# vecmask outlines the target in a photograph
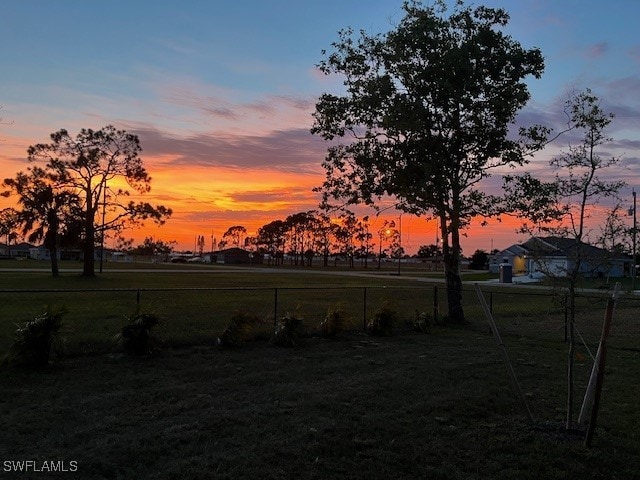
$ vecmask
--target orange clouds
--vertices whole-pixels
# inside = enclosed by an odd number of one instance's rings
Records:
[[[173,166],[169,157],[146,158],[145,162],[152,177],[152,191],[144,196],[145,201],[164,205],[173,209],[174,214],[164,227],[149,227],[143,232],[127,232],[136,238],[152,235],[167,240],[176,240],[181,248],[191,248],[194,236],[203,235],[207,238],[212,234],[219,240],[226,229],[233,225],[244,225],[250,235],[255,234],[258,228],[274,219],[283,218],[294,212],[316,208],[319,201],[318,195],[311,191],[318,183],[318,176],[306,174],[264,169],[241,169],[216,166]]]
[[[320,166],[326,150],[326,144],[303,128],[277,130],[261,135],[195,133],[179,136],[139,125],[129,125],[128,130],[139,135],[143,147],[142,158],[152,179],[151,192],[142,196],[132,195],[132,200],[163,205],[172,209],[174,214],[163,227],[149,223],[142,229],[125,231],[125,237],[134,237],[136,244],[148,235],[166,241],[177,240],[179,249],[192,249],[196,236],[205,235],[208,247],[212,236],[219,240],[227,229],[234,225],[245,225],[249,235],[255,235],[258,228],[275,219],[284,220],[288,215],[317,208],[320,197],[311,190],[322,183],[325,174]],[[462,241],[465,255],[470,255],[477,249],[501,249],[527,238],[515,232],[520,225],[520,220],[507,217],[501,222],[492,219],[489,226],[482,227],[479,222],[473,222]],[[27,168],[26,149],[31,143],[44,142],[47,138],[26,139],[5,136],[0,153],[0,178],[14,176],[16,172]],[[402,243],[407,253],[414,253],[420,246],[436,243],[435,222],[405,214],[402,218]],[[357,208],[358,216],[371,215],[371,232],[375,232],[386,218],[398,221],[398,213],[391,209],[378,217],[369,209]],[[485,183],[488,190],[498,190],[500,181],[498,175]],[[13,200],[0,197],[0,208],[13,205]],[[107,247],[115,246],[112,239],[107,241]]]

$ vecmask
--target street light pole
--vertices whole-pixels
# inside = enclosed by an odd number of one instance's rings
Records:
[[[398,275],[402,274],[401,273],[401,268],[402,246],[402,211],[399,216],[399,227],[398,234],[399,232],[398,247]]]

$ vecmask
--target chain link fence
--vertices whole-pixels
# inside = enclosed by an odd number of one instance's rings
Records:
[[[570,335],[570,304],[568,294],[563,291],[531,291],[510,289],[499,291],[482,288],[485,298],[490,307],[498,328],[503,336],[517,336],[543,340],[567,342]],[[591,352],[595,354],[601,336],[606,304],[612,293],[587,292],[577,294],[575,300],[574,337],[576,342],[580,342]],[[609,346],[616,348],[640,349],[640,298],[629,295],[622,295],[617,301],[613,324],[609,339]],[[478,303],[476,292],[472,289],[465,288],[463,294],[466,315],[468,320],[474,327],[488,331],[489,327]]]
[[[418,313],[424,313],[442,324],[447,308],[445,285],[426,285],[417,287],[397,286],[330,287],[236,288],[53,290],[0,290],[0,355],[6,352],[13,339],[16,325],[33,319],[48,307],[65,309],[63,336],[66,340],[68,352],[77,353],[113,351],[115,336],[126,323],[127,317],[137,312],[157,314],[162,320],[156,331],[164,342],[169,345],[214,343],[235,313],[242,312],[261,318],[267,324],[286,314],[291,314],[303,319],[306,329],[311,333],[316,331],[330,308],[339,308],[347,313],[349,330],[362,330],[375,313],[384,305],[395,311],[400,319],[399,327],[410,326]],[[503,289],[483,285],[482,289],[502,335],[524,337],[542,341],[563,342],[567,340],[569,313],[566,293],[554,291]],[[595,353],[600,336],[608,294],[588,293],[576,297],[575,338]],[[622,295],[617,306],[610,341],[611,347],[640,349],[640,298]],[[489,328],[473,288],[465,286],[463,290],[463,303],[467,320],[472,328],[489,333]]]

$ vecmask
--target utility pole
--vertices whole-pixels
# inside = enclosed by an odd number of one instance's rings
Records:
[[[636,259],[637,245],[636,241],[637,237],[637,232],[636,211],[637,213],[636,193],[635,188],[632,189],[633,201],[633,244],[632,248],[633,252],[632,267],[632,292],[636,291],[635,290],[636,274]]]
[[[99,269],[99,273],[103,273],[104,248],[105,230],[106,201],[106,189],[107,191],[106,179],[103,185],[102,219],[101,232],[101,243],[100,256]]]

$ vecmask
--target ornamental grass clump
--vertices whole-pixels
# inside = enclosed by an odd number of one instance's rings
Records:
[[[151,332],[152,328],[159,323],[159,319],[157,315],[149,313],[137,313],[132,316],[128,317],[128,323],[122,327],[121,332],[116,337],[116,342],[120,344],[126,354],[138,356],[155,354],[159,348],[159,338]]]
[[[346,312],[339,306],[337,307],[333,307],[329,309],[325,317],[320,324],[319,329],[320,335],[326,338],[332,338],[345,331],[348,319]]]
[[[43,367],[49,364],[53,348],[59,339],[59,333],[62,327],[62,317],[65,312],[65,309],[53,310],[48,308],[46,312],[18,327],[15,333],[15,339],[5,360],[10,364],[28,367]]]
[[[417,332],[426,333],[431,333],[431,328],[435,325],[435,321],[432,316],[425,312],[420,312],[416,309],[414,318],[412,324],[412,329]]]
[[[239,312],[232,316],[230,322],[218,339],[219,345],[223,347],[236,348],[250,341],[255,340],[258,335],[260,327],[263,322],[260,318],[243,312]]]
[[[392,336],[394,324],[397,322],[397,313],[388,306],[383,306],[376,312],[374,316],[367,325],[367,333],[372,336]]]
[[[290,347],[299,346],[299,337],[301,334],[303,324],[302,319],[291,313],[287,313],[277,321],[274,333],[270,340],[271,345]]]

